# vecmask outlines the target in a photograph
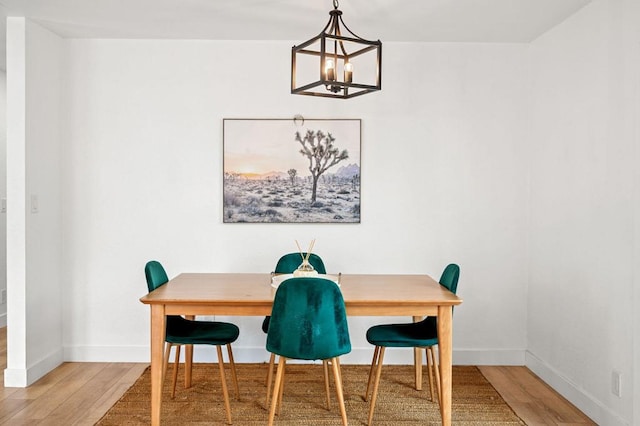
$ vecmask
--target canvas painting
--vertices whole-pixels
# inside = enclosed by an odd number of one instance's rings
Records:
[[[223,223],[359,223],[361,208],[360,188],[361,174],[360,156],[361,142],[361,120],[356,119],[223,119]]]

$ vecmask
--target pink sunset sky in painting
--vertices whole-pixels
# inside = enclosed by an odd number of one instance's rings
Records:
[[[305,120],[303,124],[297,124],[291,119],[257,120],[224,120],[224,173],[238,173],[243,175],[264,174],[271,172],[286,172],[290,169],[296,169],[301,177],[309,174],[308,159],[299,152],[301,146],[295,139],[295,132],[299,131],[302,136],[309,130],[331,133],[335,139],[334,146],[341,151],[346,149],[350,157],[339,165],[360,164],[360,120]]]

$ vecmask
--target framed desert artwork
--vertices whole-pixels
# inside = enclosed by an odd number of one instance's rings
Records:
[[[305,119],[298,117],[294,119],[223,119],[223,223],[359,223],[361,208],[360,188],[361,176],[360,152],[361,146],[361,119]]]

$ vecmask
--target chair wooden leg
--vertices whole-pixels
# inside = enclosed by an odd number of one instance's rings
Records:
[[[220,372],[221,383],[227,418],[227,423],[232,425],[231,410],[227,387],[225,374],[224,367],[224,363],[222,353],[222,349],[220,345],[216,346],[217,351],[219,368]]]
[[[342,419],[343,426],[347,426],[348,424],[346,412],[345,407],[343,390],[342,385],[341,375],[339,362],[337,356],[332,359],[332,364],[336,389],[337,397],[339,404],[340,411]]]
[[[339,380],[344,394],[344,385],[342,376],[341,371],[341,367],[340,358],[336,356],[335,361],[338,366]]]
[[[175,353],[175,357],[173,373],[172,386],[171,398],[173,399],[175,397],[175,393],[177,380],[179,364],[180,353],[182,345],[176,345]]]
[[[229,358],[230,367],[232,375],[232,379],[234,384],[236,397],[236,400],[239,400],[239,388],[236,371],[233,355],[232,349],[230,344],[227,344],[227,350]]]
[[[415,347],[414,349],[413,347],[414,353],[415,387],[415,389],[419,391],[422,390],[422,352],[421,348]]]
[[[273,380],[273,376],[275,361],[275,354],[271,353],[266,383],[267,389],[266,394],[265,407],[268,408],[269,406],[271,388]]]
[[[368,382],[366,392],[364,397],[364,401],[367,401],[369,397],[369,394],[373,378],[375,369],[379,355],[380,350],[380,346],[375,346],[373,357],[370,369]]]
[[[439,369],[438,360],[436,356],[435,355],[434,346],[430,347],[431,355],[433,360],[433,364],[435,373],[436,385],[438,401],[439,405],[441,405],[442,397],[441,388],[440,373]]]
[[[269,412],[268,425],[272,426],[274,419],[277,405],[280,398],[280,390],[284,374],[284,370],[286,362],[286,358],[280,357],[279,359],[277,372],[276,375],[272,398],[271,399],[271,404]]]
[[[413,348],[414,352],[414,358],[415,380],[415,389],[419,391],[422,390],[422,380],[423,382],[422,374],[422,352],[421,348],[417,347]],[[413,316],[413,323],[417,322],[422,321],[423,317],[421,316]]]
[[[162,382],[164,382],[164,378],[166,377],[170,355],[170,352],[173,345],[172,343],[166,342],[165,347],[165,352],[163,362],[162,378]]]
[[[330,388],[329,381],[328,364],[328,360],[323,360],[323,369],[325,386],[327,410],[330,410]]]
[[[373,391],[371,399],[370,406],[368,421],[368,425],[371,426],[372,424],[373,417],[377,395],[382,366],[384,357],[385,347],[380,347],[378,359],[375,379]]]
[[[283,371],[283,372],[281,380],[280,387],[278,394],[277,403],[277,410],[276,414],[280,416],[282,406],[283,394],[285,377],[286,367],[286,363],[282,365]]]
[[[433,362],[431,348],[426,346],[425,350],[426,360],[427,365],[429,382],[430,392],[430,401],[435,402],[434,392],[433,373]]]
[[[344,385],[342,380],[341,369],[340,361],[339,357],[336,357],[336,361],[335,361],[338,365],[339,368],[338,369],[341,386],[343,387],[344,390]]]

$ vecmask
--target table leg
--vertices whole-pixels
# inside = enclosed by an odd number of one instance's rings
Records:
[[[193,351],[193,345],[185,345],[185,379],[184,383],[185,389],[191,388],[192,378]],[[196,317],[193,315],[186,315],[185,319],[193,321]]]
[[[415,377],[415,386],[416,390],[422,390],[422,352],[421,348],[414,348],[414,355]],[[421,321],[424,318],[420,316],[413,316],[413,323]]]
[[[166,323],[165,310],[165,306],[161,304],[152,304],[151,307],[151,422],[152,426],[160,426],[160,418],[162,398],[163,370],[163,348],[165,340]]]
[[[184,383],[185,389],[191,388],[192,376],[193,352],[193,345],[185,345],[185,379]]]
[[[452,306],[438,306],[438,340],[440,364],[439,362],[441,385],[441,396],[440,394],[442,423],[443,426],[451,426],[451,420],[452,372]]]

